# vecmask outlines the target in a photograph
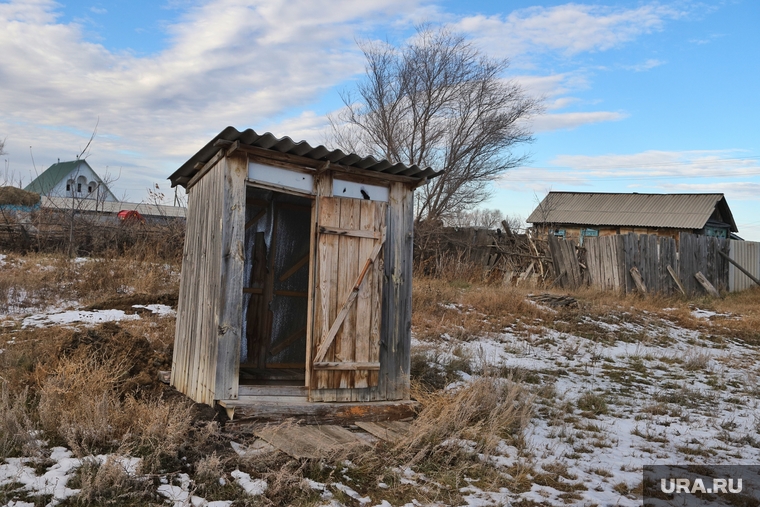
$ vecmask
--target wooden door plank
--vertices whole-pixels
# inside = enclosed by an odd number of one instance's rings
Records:
[[[358,294],[355,281],[360,269],[359,264],[359,238],[341,235],[339,239],[339,257],[338,292],[337,299],[333,302],[340,310],[323,344],[329,344],[330,340],[334,339],[335,360],[352,362],[354,358],[355,347],[356,305],[346,302],[341,309],[341,303],[347,300],[350,295],[354,300]],[[356,199],[342,199],[341,205],[340,228],[346,230],[353,230],[358,229],[360,222],[361,201]],[[331,387],[342,389],[352,388],[353,375],[348,372],[334,372]],[[335,401],[351,401],[342,398]],[[342,318],[342,323],[337,322]]]
[[[319,265],[318,274],[319,297],[315,304],[315,311],[320,313],[319,321],[320,327],[314,329],[315,335],[312,360],[315,358],[319,345],[328,334],[337,311],[331,303],[337,296],[337,271],[338,267],[337,260],[338,237],[333,235],[319,235],[317,240],[318,246]],[[332,198],[320,198],[318,223],[326,225],[335,226],[339,225],[340,211],[340,200]],[[315,372],[315,388],[320,389],[328,389],[329,371]],[[328,360],[334,360],[332,352],[329,348],[324,357]]]
[[[380,233],[372,230],[362,229],[354,229],[342,227],[335,227],[319,226],[319,234],[333,234],[341,236],[369,239],[380,239]],[[372,204],[376,201],[363,201],[353,200],[349,203],[356,204],[352,201],[357,201],[360,203]]]
[[[357,295],[356,312],[355,354],[354,358],[357,363],[365,362],[369,363],[370,334],[372,306],[372,293],[374,289],[374,277],[370,272],[366,280],[361,286]],[[377,207],[372,201],[364,200],[360,202],[360,230],[375,233],[375,211]],[[360,261],[370,256],[375,242],[373,239],[359,239],[358,257]],[[361,389],[368,387],[368,370],[360,370],[353,374],[353,386]]]
[[[369,319],[370,323],[369,352],[368,361],[373,362],[380,362],[381,323],[382,315],[382,309],[384,277],[384,257],[385,245],[380,250],[376,261],[372,266],[372,297],[370,305],[372,312]],[[378,202],[375,206],[374,225],[374,229],[380,231],[386,231],[387,204]],[[370,371],[368,375],[368,386],[373,387],[378,385],[379,379],[379,372],[374,371]],[[378,393],[377,388],[371,393]]]
[[[369,271],[371,266],[376,260],[384,244],[384,240],[377,242],[370,256],[366,261],[353,286],[325,338],[320,345],[315,356],[315,361],[322,361],[333,342],[350,311],[353,303],[356,299]]]

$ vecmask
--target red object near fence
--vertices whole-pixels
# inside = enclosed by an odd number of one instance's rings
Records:
[[[117,215],[118,219],[123,222],[128,223],[145,223],[145,219],[138,211],[134,210],[121,210]]]

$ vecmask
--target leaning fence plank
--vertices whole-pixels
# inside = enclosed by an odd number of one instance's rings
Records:
[[[746,269],[723,252],[719,251],[718,253],[737,268],[754,282],[758,285],[760,285],[760,281],[756,278]]]
[[[632,278],[635,283],[638,290],[641,294],[647,294],[647,288],[638,269],[636,267],[632,267],[630,271]]]
[[[714,297],[719,298],[720,296],[719,292],[715,288],[704,276],[701,272],[698,272],[694,275],[696,279],[709,294]]]
[[[683,295],[687,295],[683,285],[679,279],[674,269],[669,265],[667,265],[667,270],[670,275]]]

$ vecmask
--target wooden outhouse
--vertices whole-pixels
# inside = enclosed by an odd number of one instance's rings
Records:
[[[409,389],[414,189],[438,174],[430,168],[395,164],[276,136],[227,127],[169,177],[173,186],[182,185],[188,192],[187,228],[182,266],[171,384],[197,402],[223,405],[231,416],[235,410],[247,416],[318,416],[362,419],[383,418],[409,403]]]

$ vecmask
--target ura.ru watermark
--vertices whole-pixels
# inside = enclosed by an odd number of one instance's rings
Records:
[[[685,478],[660,478],[660,490],[664,493],[670,494],[689,493],[693,494],[698,493],[712,493],[717,494],[738,493],[742,493],[742,478],[715,478],[705,481],[700,478],[693,479]]]
[[[644,465],[643,484],[643,507],[685,506],[698,507],[739,506],[760,506],[760,465],[714,465],[691,464],[687,465]]]

